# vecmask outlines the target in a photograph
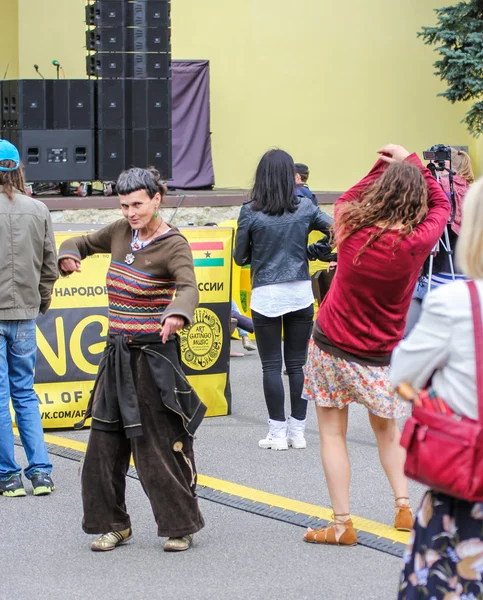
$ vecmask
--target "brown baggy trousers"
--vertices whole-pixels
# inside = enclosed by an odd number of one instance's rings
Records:
[[[164,537],[179,537],[199,531],[204,525],[195,492],[196,476],[192,439],[184,428],[180,417],[165,407],[161,400],[145,358],[141,351],[133,350],[131,363],[134,371],[143,436],[127,439],[123,431],[109,432],[95,429],[91,430],[82,472],[83,530],[90,534],[99,534],[126,529],[132,525],[125,503],[126,476],[132,454],[141,485],[149,499],[158,528],[158,535]]]

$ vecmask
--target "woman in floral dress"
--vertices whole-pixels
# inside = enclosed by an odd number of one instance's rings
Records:
[[[319,310],[310,344],[305,372],[304,398],[315,401],[320,434],[322,461],[334,513],[334,523],[320,530],[308,530],[303,538],[310,543],[352,545],[357,544],[357,534],[351,521],[349,501],[350,467],[346,438],[350,402],[356,402],[368,408],[369,419],[377,440],[380,459],[393,491],[396,507],[394,526],[398,529],[410,531],[413,522],[408,495],[408,483],[403,472],[405,454],[399,443],[400,435],[396,419],[405,415],[405,407],[390,386],[388,375],[391,352],[402,338],[411,297],[423,263],[441,234],[449,216],[450,205],[444,192],[415,154],[409,154],[402,146],[389,145],[379,150],[381,157],[364,179],[339,198],[335,210],[335,240],[338,251],[337,270],[330,289]]]

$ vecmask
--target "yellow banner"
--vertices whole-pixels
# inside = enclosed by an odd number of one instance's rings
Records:
[[[85,412],[108,331],[108,301],[105,280],[110,261],[110,254],[97,254],[82,261],[81,272],[58,280],[54,288],[51,307],[46,315],[40,315],[37,321],[38,352],[35,379],[35,389],[39,397],[43,426],[47,428],[68,428],[80,421]],[[200,293],[200,304],[196,311],[193,327],[180,332],[183,364],[186,375],[208,409],[207,416],[229,415],[231,408],[231,398],[229,382],[229,358],[231,302],[231,276],[233,233],[232,228],[189,228],[181,229],[192,249],[198,286]],[[87,233],[56,234],[58,247],[65,239]]]

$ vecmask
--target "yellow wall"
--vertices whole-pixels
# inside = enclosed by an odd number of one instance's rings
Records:
[[[67,78],[86,78],[85,53],[85,0],[18,0],[19,14],[19,64],[20,78],[37,78],[33,64],[38,64],[41,71],[45,78],[56,78],[56,69],[52,64],[52,60],[58,60],[63,67]]]
[[[433,8],[445,4],[443,0],[375,0],[339,2],[332,0],[202,0],[176,0],[172,3],[173,53],[174,58],[208,58],[211,62],[212,123],[215,170],[218,186],[249,186],[259,157],[270,146],[280,146],[292,154],[296,161],[308,163],[311,169],[311,187],[322,190],[342,190],[365,172],[375,157],[374,151],[385,142],[401,143],[412,149],[420,151],[435,143],[468,144],[470,137],[459,123],[465,111],[435,95],[444,88],[432,72],[436,55],[415,36],[422,25],[434,23]]]
[[[460,122],[464,115],[464,106],[451,104],[435,95],[445,87],[433,74],[432,64],[438,55],[415,36],[421,26],[435,22],[433,8],[454,0],[350,0],[346,3],[326,0],[172,0],[172,29],[173,58],[209,59],[211,63],[211,103],[214,162],[217,187],[250,187],[257,162],[267,148],[278,145],[293,154],[296,161],[307,162],[311,168],[311,188],[323,190],[343,190],[363,174],[375,158],[375,149],[387,142],[401,143],[419,152],[435,143],[471,145],[474,159],[483,155],[482,144],[473,143]],[[85,77],[84,0],[19,0],[19,71],[21,77],[36,77],[31,65],[38,63],[46,77],[56,76],[50,61],[57,59],[63,64],[67,77]]]
[[[3,79],[5,73],[7,70],[7,79],[13,79],[18,78],[18,0],[0,0],[1,12],[1,21],[0,50],[0,80]]]

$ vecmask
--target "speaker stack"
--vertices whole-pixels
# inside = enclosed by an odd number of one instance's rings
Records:
[[[97,165],[96,178],[102,181],[115,180],[121,171],[132,166],[145,167],[149,165],[156,167],[165,178],[171,177],[171,103],[170,4],[168,0],[99,0],[86,5],[86,46],[89,52],[86,60],[87,74],[97,79],[95,90]]]

